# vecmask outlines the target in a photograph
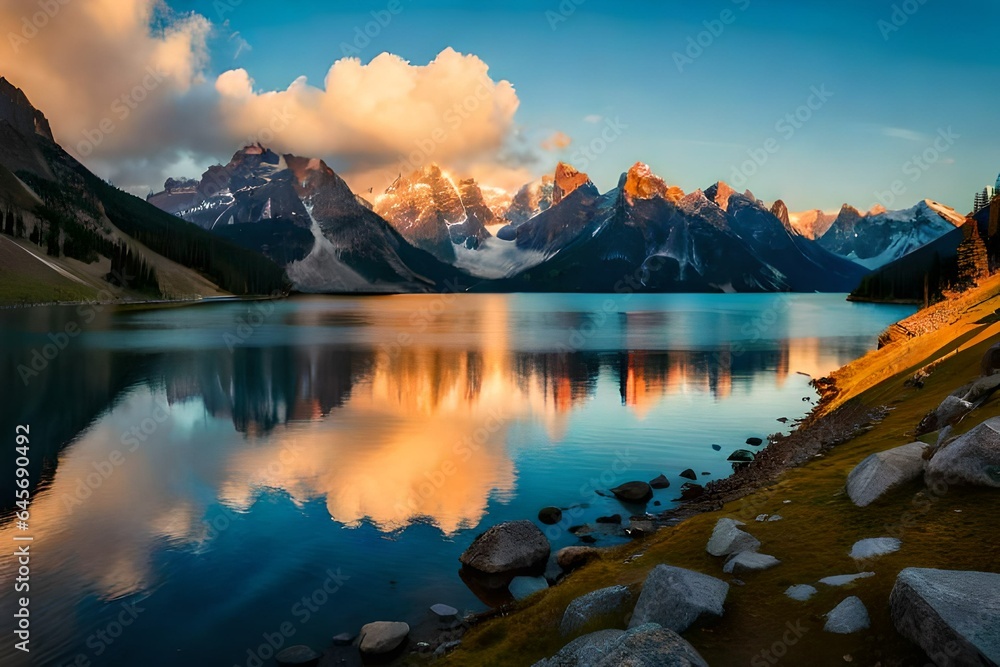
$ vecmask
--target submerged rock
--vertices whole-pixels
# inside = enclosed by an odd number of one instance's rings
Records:
[[[633,628],[652,622],[676,632],[683,632],[702,616],[722,616],[723,606],[729,590],[728,584],[716,578],[696,572],[666,565],[658,565],[647,575],[628,628]]]
[[[489,574],[498,574],[528,570],[542,571],[550,554],[550,546],[543,533],[529,520],[502,523],[492,527],[475,539],[468,549],[460,557],[460,561],[465,565],[477,571]]]
[[[756,447],[763,445],[763,440],[758,437],[751,437],[746,440],[746,444]]]
[[[627,608],[632,599],[632,592],[625,586],[617,585],[597,590],[577,598],[570,602],[563,615],[560,626],[560,632],[564,635],[575,633],[591,622],[601,617],[616,616],[624,617]]]
[[[955,439],[936,452],[926,466],[926,482],[930,485],[940,483],[981,486],[1000,488],[1000,417],[995,417],[982,423],[967,433]]]
[[[548,525],[553,525],[559,523],[561,520],[563,515],[562,510],[556,507],[546,507],[539,511],[538,518],[541,523]]]
[[[924,455],[927,445],[921,442],[916,442],[870,455],[855,467],[848,476],[846,489],[849,497],[856,506],[864,508],[894,488],[919,478],[924,468]]]
[[[640,504],[644,503],[651,499],[653,494],[650,485],[645,482],[639,481],[627,482],[611,490],[615,497],[624,502]]]
[[[827,632],[841,634],[851,634],[870,627],[870,620],[868,612],[862,601],[856,595],[847,598],[826,615],[827,619],[823,629]]]
[[[459,612],[456,608],[445,604],[438,603],[433,605],[428,609],[434,619],[444,622],[448,622],[456,620]]]
[[[275,655],[275,659],[279,667],[310,667],[318,664],[321,655],[308,646],[302,645],[295,645],[284,649]]]
[[[907,568],[900,573],[890,596],[890,609],[893,622],[899,633],[917,644],[931,657],[941,655],[946,647],[948,664],[961,665],[981,665],[1000,664],[1000,574],[969,571],[955,571],[915,568]]]

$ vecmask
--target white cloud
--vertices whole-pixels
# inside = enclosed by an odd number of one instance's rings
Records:
[[[597,124],[603,121],[604,117],[598,114],[590,114],[583,118],[584,122],[592,124]]]
[[[921,133],[910,129],[894,127],[884,127],[882,130],[882,134],[888,137],[900,139],[913,142],[922,142],[926,141],[926,137]]]

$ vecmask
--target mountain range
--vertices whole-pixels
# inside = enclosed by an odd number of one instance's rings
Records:
[[[115,282],[111,274],[126,265],[142,277],[141,289],[163,296],[263,293],[290,289],[315,293],[463,291],[710,292],[808,291],[849,292],[870,272],[900,260],[952,233],[966,218],[929,199],[901,211],[872,210],[865,213],[846,205],[835,215],[818,211],[791,213],[782,201],[766,202],[721,182],[687,193],[656,175],[642,162],[631,166],[612,189],[602,193],[586,174],[562,162],[551,173],[510,193],[453,175],[435,164],[399,178],[370,201],[358,195],[322,159],[278,153],[258,143],[238,150],[227,164],[210,166],[198,179],[173,178],[144,202],[97,178],[56,143],[48,122],[17,88],[0,78],[0,230],[34,259],[30,270],[59,273],[95,290]]]

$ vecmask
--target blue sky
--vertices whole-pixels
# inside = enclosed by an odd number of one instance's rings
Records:
[[[573,143],[561,151],[543,152],[532,171],[549,171],[557,159],[580,161],[581,150],[600,136],[610,118],[625,127],[600,155],[585,159],[587,171],[602,190],[615,186],[619,174],[637,160],[648,162],[659,175],[689,191],[721,179],[747,186],[765,201],[783,197],[793,209],[836,208],[845,201],[867,208],[897,180],[903,184],[896,208],[929,196],[966,211],[976,189],[994,182],[1000,167],[998,36],[1000,3],[983,0],[843,1],[823,3],[752,0],[700,2],[513,1],[494,8],[446,0],[397,0],[400,11],[366,44],[355,40],[356,31],[393,6],[391,1],[331,3],[313,0],[281,4],[259,0],[245,0],[220,12],[204,1],[169,0],[174,11],[198,11],[218,26],[210,43],[210,74],[245,67],[259,90],[283,90],[299,75],[318,87],[345,44],[358,46],[363,63],[385,50],[420,66],[448,47],[478,56],[489,65],[491,78],[511,81],[521,103],[514,119],[525,142],[532,147],[555,131],[567,134]],[[802,110],[814,90],[827,91],[829,98]],[[935,138],[950,128],[951,139],[934,147]],[[799,122],[780,121],[799,110]]]

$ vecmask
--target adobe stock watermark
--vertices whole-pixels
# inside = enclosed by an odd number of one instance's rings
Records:
[[[83,139],[76,144],[78,154],[85,157],[90,155],[112,134],[116,131],[120,123],[125,122],[136,109],[149,98],[150,94],[158,88],[167,77],[166,73],[157,69],[152,66],[148,66],[141,80],[130,89],[114,99],[110,105],[109,114],[100,120],[96,127],[82,131]]]
[[[688,37],[686,45],[683,51],[674,51],[672,57],[679,73],[683,74],[686,67],[693,64],[698,59],[722,36],[727,27],[736,22],[738,15],[733,9],[727,8],[722,10],[717,18],[703,21],[703,30],[692,36]],[[751,0],[730,0],[741,12],[745,12],[751,5]]]
[[[790,621],[786,623],[786,628],[780,639],[774,642],[768,647],[755,654],[750,663],[752,667],[772,667],[780,662],[788,653],[790,649],[799,643],[808,630],[799,619],[794,622]]]
[[[272,631],[267,631],[261,634],[262,643],[246,650],[246,657],[242,664],[246,667],[264,667],[273,663],[269,662],[298,633],[298,628],[307,624],[311,618],[337,594],[351,577],[342,573],[338,567],[336,570],[328,569],[324,581],[309,594],[303,596],[292,605],[288,613],[298,621],[298,626],[290,620],[285,620]]]
[[[399,15],[403,12],[404,8],[402,0],[389,0],[384,9],[378,10],[372,10],[369,14],[373,18],[362,25],[355,26],[352,41],[348,42],[341,42],[340,49],[343,57],[359,57],[364,49],[371,45],[392,22]]]
[[[950,126],[945,129],[939,129],[936,138],[920,153],[914,155],[901,166],[901,173],[907,177],[910,184],[915,183],[947,154],[950,150],[961,137]],[[898,199],[906,193],[908,189],[907,182],[902,179],[896,179],[890,185],[888,190],[873,192],[877,202],[888,209],[892,207]]]
[[[100,658],[124,633],[127,628],[133,625],[140,614],[146,610],[139,606],[138,602],[121,602],[121,609],[114,618],[101,628],[90,634],[85,641],[85,645],[90,651],[80,651],[72,661],[66,664],[73,667],[90,667],[94,664],[90,658]]]
[[[15,54],[19,53],[21,48],[33,39],[52,22],[66,4],[73,0],[37,0],[36,5],[38,10],[22,18],[19,32],[8,31],[8,40]]]
[[[737,189],[744,187],[752,177],[758,173],[770,159],[781,150],[782,142],[790,141],[826,104],[835,94],[824,84],[810,87],[810,93],[803,103],[777,121],[773,127],[778,137],[772,136],[765,140],[761,146],[747,149],[748,159],[732,169],[730,184]]]
[[[888,18],[880,19],[875,23],[882,36],[884,41],[888,41],[894,33],[902,29],[909,21],[929,0],[905,0],[900,3],[893,4]]]
[[[560,24],[569,20],[575,13],[579,7],[585,4],[586,0],[561,0],[555,10],[550,9],[545,12],[545,17],[552,31],[556,31]]]
[[[614,119],[606,119],[603,128],[599,134],[572,154],[568,161],[581,171],[585,171],[601,156],[629,129],[629,125],[621,121],[617,115]]]

